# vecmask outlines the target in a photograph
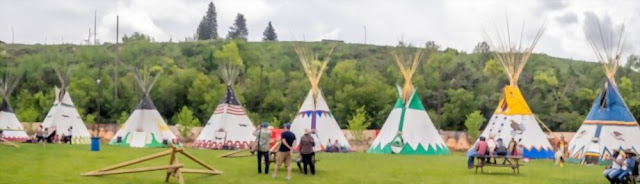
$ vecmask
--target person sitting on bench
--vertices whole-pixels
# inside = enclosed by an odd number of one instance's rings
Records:
[[[494,153],[499,156],[506,156],[508,151],[508,150],[503,141],[502,138],[498,138],[496,148],[495,147]]]
[[[326,145],[325,152],[333,152],[334,148],[334,146],[331,140],[332,139],[328,139],[328,141]]]
[[[629,177],[636,166],[636,153],[630,149],[625,149],[624,152],[619,153],[621,154],[624,159],[615,160],[614,162],[616,162],[621,165],[621,169],[615,170],[610,172],[607,178],[611,183],[620,183],[627,184],[626,176],[627,177]]]
[[[468,163],[468,167],[469,169],[473,168],[475,158],[481,156],[486,156],[488,153],[488,146],[486,140],[485,142],[485,137],[481,136],[473,149],[476,152],[470,155],[469,156]]]
[[[613,149],[613,155],[607,158],[605,158],[611,162],[611,164],[610,165],[606,167],[604,172],[603,173],[606,178],[609,179],[609,177],[608,175],[612,172],[617,170],[621,168],[620,164],[617,163],[616,160],[621,159],[623,159],[618,149]]]
[[[334,152],[342,152],[343,148],[341,144],[339,143],[337,139],[336,139],[333,145],[334,149]]]

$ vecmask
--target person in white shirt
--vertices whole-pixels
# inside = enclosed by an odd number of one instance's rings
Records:
[[[619,150],[615,149],[613,149],[613,154],[612,156],[608,158],[611,162],[611,163],[610,167],[607,167],[603,173],[606,178],[610,177],[608,176],[611,172],[616,170],[621,169],[621,165],[616,162],[615,161],[615,160],[622,159],[622,157],[619,153]]]
[[[72,126],[70,126],[67,131],[67,133],[65,137],[66,141],[70,144],[72,144],[72,128],[73,130]]]

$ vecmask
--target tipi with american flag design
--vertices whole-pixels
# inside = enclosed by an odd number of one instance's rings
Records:
[[[195,141],[193,147],[199,148],[218,149],[247,149],[249,146],[255,139],[252,133],[255,128],[236,96],[232,86],[239,73],[236,67],[228,66],[221,70],[222,76],[227,86],[227,90],[225,95],[220,101],[213,114]]]

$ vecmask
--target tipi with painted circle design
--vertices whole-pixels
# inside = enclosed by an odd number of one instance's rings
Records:
[[[140,71],[136,70],[135,78],[139,88],[142,92],[142,97],[140,101],[125,123],[121,127],[111,140],[109,144],[112,145],[130,147],[167,147],[169,143],[179,144],[177,137],[173,134],[156,108],[151,99],[149,94],[160,75],[161,71],[152,77],[149,71],[145,71],[144,75],[140,75]]]
[[[418,50],[413,58],[405,59],[404,56],[394,53],[395,60],[403,76],[405,82],[402,88],[398,86],[398,92],[399,96],[393,108],[375,140],[373,142],[367,152],[372,153],[397,154],[434,155],[440,155],[451,154],[428,115],[420,99],[416,90],[411,81],[412,77],[416,70],[421,59],[421,50]]]

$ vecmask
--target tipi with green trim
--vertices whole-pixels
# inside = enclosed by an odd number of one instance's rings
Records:
[[[417,91],[411,82],[412,76],[417,68],[422,55],[421,51],[418,49],[411,63],[407,63],[403,56],[400,56],[394,53],[395,60],[399,67],[403,75],[405,82],[402,88],[398,87],[399,97],[394,107],[376,138],[369,149],[367,153],[402,154],[429,155],[444,155],[450,153],[443,140],[434,126],[417,94]]]
[[[162,71],[151,77],[150,71],[146,70],[143,76],[136,68],[136,71],[135,79],[142,92],[142,97],[140,101],[125,123],[121,127],[108,144],[112,145],[128,147],[141,147],[145,148],[152,147],[167,147],[169,143],[180,145],[175,135],[171,131],[158,111],[152,101],[149,94]]]

